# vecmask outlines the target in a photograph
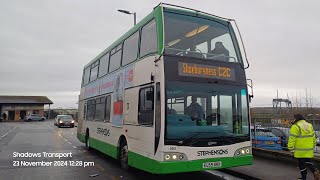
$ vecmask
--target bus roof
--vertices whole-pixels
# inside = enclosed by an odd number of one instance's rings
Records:
[[[203,16],[207,17],[211,19],[217,20],[221,20],[225,22],[226,21],[234,21],[234,19],[227,18],[223,17],[208,13],[194,9],[181,6],[175,5],[165,3],[161,3],[157,6],[162,6],[163,8],[167,10],[171,10],[177,12],[193,15],[199,15],[199,14]]]
[[[92,60],[88,63],[85,65],[84,70],[88,67],[93,63],[98,60],[105,54],[121,43],[132,34],[138,30],[144,25],[150,21],[155,17],[159,16],[162,17],[162,8],[166,11],[172,12],[176,12],[188,15],[197,16],[201,16],[207,18],[212,19],[216,21],[220,21],[221,23],[225,23],[231,21],[235,21],[232,19],[230,19],[218,16],[204,12],[190,8],[165,3],[161,3],[153,9],[153,11],[140,21],[128,31],[109,46]],[[161,51],[163,46],[162,41],[158,41],[158,52],[160,52]]]

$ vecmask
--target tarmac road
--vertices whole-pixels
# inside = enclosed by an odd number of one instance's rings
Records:
[[[169,175],[155,175],[135,169],[125,171],[120,168],[118,161],[99,152],[86,150],[84,144],[79,141],[76,137],[76,128],[59,128],[53,125],[53,120],[47,120],[43,122],[4,122],[0,123],[0,179],[7,180],[15,179],[32,180],[43,179],[47,180],[52,179],[70,180],[74,179],[79,180],[91,179],[98,180],[102,179],[107,180],[119,180],[152,179],[199,179],[203,180],[208,179],[239,179],[234,177],[212,171],[197,172],[191,173],[184,173]],[[62,155],[67,157],[57,158]]]

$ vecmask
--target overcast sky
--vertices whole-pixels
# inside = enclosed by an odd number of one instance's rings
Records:
[[[153,0],[93,0],[89,1],[78,0],[0,0],[0,95],[39,95],[48,96],[54,103],[53,107],[76,107],[79,93],[83,66],[91,60],[130,28],[133,24],[133,17],[128,15],[117,12],[117,9],[125,9],[136,12],[138,21],[148,14],[161,1]],[[276,98],[277,88],[281,98],[296,96],[304,98],[306,87],[311,94],[315,105],[320,106],[320,86],[318,70],[320,66],[320,35],[319,11],[320,1],[282,0],[258,0],[237,1],[225,0],[209,0],[205,1],[193,0],[178,1],[163,1],[165,2],[190,7],[213,14],[234,19],[236,20],[242,34],[250,63],[250,67],[247,71],[247,78],[253,79],[255,96],[252,102],[252,106],[272,106],[272,98]]]

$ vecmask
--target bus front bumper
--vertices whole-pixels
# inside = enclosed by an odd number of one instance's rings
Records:
[[[228,157],[218,158],[204,159],[188,161],[179,161],[161,162],[153,160],[131,152],[129,152],[129,165],[149,172],[155,174],[167,174],[183,172],[201,171],[219,169],[248,165],[252,165],[253,157],[252,155],[241,156],[235,157]],[[203,167],[204,163],[213,162],[218,162],[220,161],[221,162],[221,166],[216,167],[206,168]]]

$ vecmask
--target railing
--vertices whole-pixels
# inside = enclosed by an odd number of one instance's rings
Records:
[[[252,146],[255,147],[263,148],[280,151],[288,151],[287,146],[290,134],[291,122],[291,118],[272,118],[252,118],[251,121],[252,124],[251,129],[251,134]],[[320,119],[307,119],[308,122],[312,124],[316,135],[316,145],[314,151],[316,156],[320,156]]]

